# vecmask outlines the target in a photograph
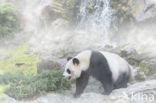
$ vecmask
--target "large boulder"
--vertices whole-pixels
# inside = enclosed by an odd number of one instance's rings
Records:
[[[121,56],[121,57],[125,58],[128,62],[129,63],[132,65],[137,67],[140,63],[140,62],[146,58],[147,58],[148,55],[140,54],[138,53],[136,49],[132,48],[124,48],[120,49],[118,50],[119,49],[113,51],[115,52]]]
[[[57,18],[56,20],[51,23],[51,29],[59,31],[57,30],[61,29],[64,29],[69,27],[69,22],[66,20],[61,18]]]
[[[52,59],[41,59],[37,64],[37,72],[40,73],[47,70],[60,69],[63,67],[59,62],[56,61],[58,60]]]
[[[41,15],[42,17],[46,23],[47,24],[49,24],[58,18],[62,16],[62,11],[61,10],[63,9],[55,8],[55,6],[48,4],[50,5],[46,5],[42,10]]]

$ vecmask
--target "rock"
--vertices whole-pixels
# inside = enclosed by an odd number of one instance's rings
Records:
[[[115,15],[117,16],[117,21],[120,26],[124,26],[124,28],[126,23],[127,25],[127,21],[129,25],[135,21],[135,16],[134,18],[133,14],[131,10],[132,4],[132,0],[117,0],[119,1],[114,0],[110,0],[110,4],[112,8],[116,11]]]
[[[149,18],[154,18],[156,15],[156,1],[154,0],[122,0],[114,1],[116,0],[111,0],[111,3],[110,1],[112,8],[115,8],[113,9],[117,10],[117,16],[119,19],[120,24],[126,20],[127,21],[128,19],[128,22],[134,20],[135,22],[135,20],[139,21],[143,21],[147,19],[149,20]],[[122,15],[120,14],[124,14],[124,16]]]
[[[46,70],[60,69],[63,67],[55,60],[51,59],[43,59],[41,60],[37,63],[37,72],[40,73]]]
[[[67,28],[69,26],[69,22],[67,20],[60,18],[57,19],[51,23],[51,27],[52,29],[57,30],[61,28]]]
[[[150,20],[151,22],[151,19],[155,20],[156,14],[156,1],[154,0],[145,0],[145,6],[141,13],[140,13],[136,16],[136,20],[139,21],[147,21],[145,20],[149,21]]]
[[[16,103],[18,102],[14,99],[10,97],[5,94],[0,94],[0,103]]]
[[[123,88],[115,90],[114,90],[111,95],[123,96],[130,97],[131,102],[134,103],[148,103],[146,102],[150,103],[154,103],[156,102],[155,98],[156,94],[156,79],[152,80],[150,80],[138,83],[136,83],[132,85],[127,88],[121,89]],[[144,98],[144,94],[145,96],[148,98]]]
[[[130,85],[126,88],[117,89],[113,91],[110,95],[104,95],[100,93],[92,92],[92,90],[88,92],[84,92],[79,98],[74,99],[71,93],[58,94],[56,93],[51,93],[47,95],[40,97],[35,100],[23,101],[16,101],[13,99],[11,99],[15,101],[5,102],[3,103],[62,103],[63,100],[63,103],[155,103],[156,101],[155,97],[153,96],[156,96],[156,79],[152,80],[150,80],[133,84],[134,85]]]
[[[84,92],[88,93],[87,92],[91,93],[90,92],[98,93],[102,93],[100,94],[104,93],[104,90],[102,85],[99,81],[92,77],[90,77],[89,80],[88,84],[84,91]],[[75,91],[74,90],[74,92],[75,92]]]
[[[26,63],[16,63],[15,65],[19,67],[25,64]]]
[[[141,81],[145,81],[146,80],[146,76],[144,72],[143,71],[139,71],[137,75],[135,77],[136,80]]]
[[[137,51],[135,49],[131,48],[129,48],[121,50],[121,55],[125,57],[130,55],[137,54]]]
[[[156,73],[151,75],[147,78],[149,80],[156,79]]]
[[[48,4],[50,5],[47,5],[43,8],[41,13],[42,17],[46,23],[47,24],[49,24],[58,18],[61,17],[62,13],[61,9],[57,8],[55,8],[55,6],[51,4],[52,5]]]
[[[145,9],[144,10],[145,12],[151,8],[156,5],[156,1],[154,0],[144,0],[145,2]]]
[[[130,64],[134,66],[138,66],[139,64],[145,57],[144,55],[138,54],[138,53],[135,49],[131,48],[125,48],[127,49],[123,49],[120,51],[120,55],[126,59]]]

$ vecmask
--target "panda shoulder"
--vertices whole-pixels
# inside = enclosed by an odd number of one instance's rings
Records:
[[[111,58],[109,59],[114,58],[122,58],[120,56],[114,53],[104,51],[100,51],[100,53],[101,53],[107,58]]]
[[[128,63],[125,59],[118,55],[114,53],[104,51],[100,51],[104,56],[107,60],[109,63],[109,61],[112,62],[118,62],[126,64],[125,63],[127,64]]]

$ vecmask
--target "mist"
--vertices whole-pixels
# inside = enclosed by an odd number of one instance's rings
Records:
[[[138,92],[140,87],[142,91],[147,91],[139,86],[140,84],[146,87],[146,83],[151,85],[152,90],[156,89],[152,83],[155,78],[155,66],[156,62],[153,63],[152,60],[156,61],[156,18],[156,4],[155,0],[128,0],[124,1],[120,0],[117,1],[113,0],[79,0],[77,1],[73,0],[65,1],[67,0],[60,1],[62,0],[0,0],[0,3],[7,2],[14,4],[17,8],[20,15],[19,18],[20,25],[18,27],[21,29],[17,32],[9,33],[15,35],[11,36],[0,38],[0,55],[4,55],[3,50],[12,50],[21,45],[26,44],[29,48],[24,55],[33,53],[39,57],[36,58],[39,58],[34,67],[38,69],[38,65],[43,63],[42,61],[44,57],[45,62],[46,68],[56,68],[55,61],[57,65],[61,65],[60,67],[62,72],[64,70],[65,62],[65,58],[68,56],[74,55],[84,50],[95,50],[108,51],[113,52],[118,54],[127,60],[138,73],[137,76],[139,75],[139,80],[129,84],[128,89],[120,89],[112,93],[112,94],[109,98],[101,93],[101,85],[97,84],[95,87],[94,83],[92,79],[89,88],[86,93],[85,93],[78,99],[74,103],[80,102],[84,103],[88,101],[88,97],[91,99],[90,102],[95,102],[99,99],[99,103],[108,98],[108,103],[113,101],[111,97],[112,96],[117,100],[117,96],[114,94],[128,91],[135,90]],[[42,98],[46,98],[57,97],[52,102],[61,102],[59,99],[63,97],[66,103],[71,102],[69,103],[73,103],[74,99],[71,94],[75,88],[72,83],[72,90],[69,90],[67,94],[51,93]],[[135,52],[132,57],[128,54],[125,56],[123,56],[122,51],[128,50],[134,50]],[[0,58],[0,60],[4,61],[12,57],[7,56]],[[130,99],[126,99],[126,103],[130,103]],[[145,74],[148,70],[145,69],[149,69],[150,73]],[[51,58],[48,61],[45,57]],[[40,97],[36,100],[40,101],[41,98]],[[51,103],[47,101],[42,103]],[[17,66],[18,63],[12,64]],[[135,85],[139,87],[135,89]],[[54,61],[53,58],[58,58]],[[22,58],[20,63],[23,63]],[[0,20],[3,24],[5,22]],[[145,80],[151,80],[148,82]],[[129,94],[127,98],[130,98]],[[145,58],[140,58],[145,56]],[[121,97],[124,95],[119,95]],[[120,98],[124,100],[125,98]],[[136,101],[132,103],[137,103]],[[1,27],[0,32],[1,34]],[[97,88],[94,90],[92,89]],[[1,75],[1,69],[0,72]]]

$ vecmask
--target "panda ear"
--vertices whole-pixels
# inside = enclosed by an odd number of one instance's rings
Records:
[[[67,57],[67,61],[71,60],[73,58],[71,57]]]
[[[75,64],[79,65],[80,62],[79,61],[77,58],[74,58],[73,61],[74,66]]]

